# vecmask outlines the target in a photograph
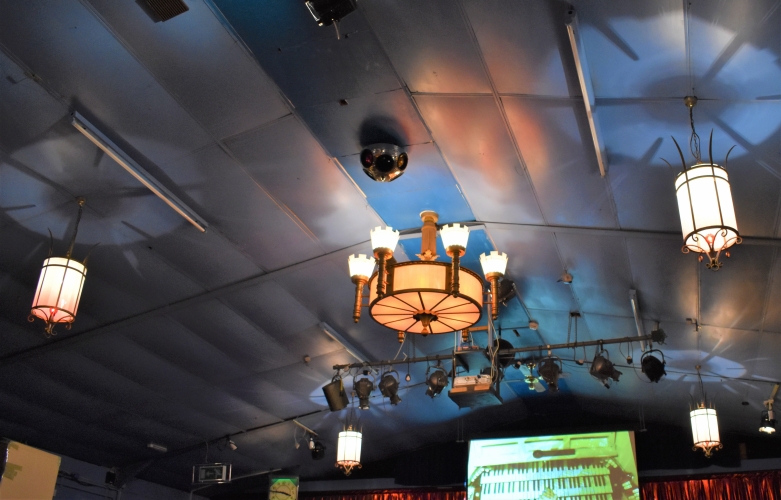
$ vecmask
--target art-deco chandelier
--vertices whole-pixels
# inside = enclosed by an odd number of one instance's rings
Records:
[[[351,278],[356,287],[353,315],[355,322],[359,321],[362,307],[368,307],[370,315],[379,323],[398,332],[401,340],[406,333],[441,334],[469,328],[481,319],[483,304],[483,280],[476,272],[460,266],[460,260],[465,254],[469,232],[468,227],[457,224],[442,227],[440,234],[451,263],[436,261],[436,224],[439,216],[434,212],[426,211],[420,214],[423,222],[420,260],[397,263],[392,257],[400,234],[391,228],[376,228],[370,232],[374,258],[363,255],[351,255],[348,260]],[[498,284],[506,269],[508,255],[494,251],[481,255],[480,259],[485,277],[491,284],[491,302],[493,320],[498,317]],[[369,285],[369,306],[362,305],[363,287]],[[378,270],[373,272],[376,260]]]
[[[696,161],[694,165],[687,168],[681,149],[673,137],[681,158],[683,170],[675,179],[675,186],[684,241],[683,253],[693,252],[700,253],[700,261],[707,255],[708,259],[707,268],[716,271],[723,265],[718,259],[723,251],[729,257],[728,248],[742,241],[738,231],[725,157],[725,168],[713,163],[712,150],[712,131],[709,143],[709,162],[703,162],[700,152],[699,137],[695,132],[692,110],[697,101],[697,97],[687,96],[684,100],[689,109],[692,134],[690,140],[690,149]]]

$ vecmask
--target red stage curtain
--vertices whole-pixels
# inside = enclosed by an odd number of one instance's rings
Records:
[[[676,480],[641,481],[640,487],[643,500],[781,500],[781,471],[716,475],[705,478]]]
[[[466,492],[465,488],[449,488],[447,489],[405,489],[350,491],[342,492],[301,492],[298,497],[302,500],[466,500]]]

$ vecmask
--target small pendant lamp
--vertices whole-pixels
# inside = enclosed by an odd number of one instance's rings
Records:
[[[355,399],[355,392],[353,392],[353,399],[350,413],[348,426],[338,434],[337,457],[336,467],[341,467],[346,475],[349,476],[354,468],[361,468],[362,432],[355,429],[352,423],[354,419]]]
[[[75,227],[68,251],[65,257],[52,257],[53,241],[49,253],[49,257],[44,261],[34,298],[31,313],[28,319],[32,323],[36,317],[46,322],[45,332],[47,337],[55,335],[54,326],[59,323],[66,323],[66,328],[70,329],[72,323],[75,319],[86,275],[86,257],[82,263],[71,258],[85,201],[84,197],[78,197],[77,201],[79,205],[79,209]]]
[[[723,448],[723,446],[720,440],[716,409],[712,405],[708,406],[706,402],[705,393],[700,372],[700,366],[696,366],[701,390],[702,399],[697,404],[695,408],[690,410],[690,416],[692,428],[693,440],[693,450],[701,449],[705,452],[705,457],[710,458],[714,450]]]
[[[730,184],[726,168],[727,159],[723,167],[713,163],[712,146],[713,133],[711,132],[709,144],[709,162],[704,162],[700,155],[699,136],[695,133],[692,110],[697,101],[697,97],[689,96],[683,99],[689,108],[692,133],[690,140],[690,149],[697,163],[687,169],[681,148],[673,137],[682,161],[683,171],[676,177],[675,186],[684,242],[682,251],[699,253],[701,262],[707,254],[706,268],[716,271],[723,265],[718,259],[723,251],[729,258],[729,247],[742,242],[738,230]]]

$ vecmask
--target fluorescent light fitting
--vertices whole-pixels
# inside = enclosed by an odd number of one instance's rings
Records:
[[[166,203],[178,213],[202,232],[206,232],[207,223],[188,206],[172,193],[141,166],[126,154],[97,128],[76,111],[72,117],[72,125],[92,142]]]
[[[606,176],[607,159],[603,140],[601,136],[598,117],[595,107],[595,97],[592,85],[592,80],[587,62],[576,13],[572,7],[569,12],[569,18],[566,23],[567,29],[577,71],[579,81],[583,97],[592,138],[594,145],[599,168],[602,177]]]
[[[347,352],[360,362],[365,363],[370,363],[369,358],[340,334],[331,327],[331,326],[324,322],[320,322],[319,326],[329,337],[344,347]],[[378,373],[377,368],[370,368],[372,372]]]
[[[150,442],[147,446],[149,448],[162,453],[166,453],[169,449],[165,446]]]

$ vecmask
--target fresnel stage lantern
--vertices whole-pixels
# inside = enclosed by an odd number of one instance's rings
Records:
[[[711,132],[709,144],[709,162],[703,162],[700,152],[699,136],[695,133],[692,110],[697,101],[697,97],[687,96],[684,100],[689,109],[692,132],[690,140],[690,149],[697,163],[687,169],[683,153],[673,137],[681,158],[683,170],[675,179],[675,187],[684,240],[683,253],[693,252],[700,253],[700,261],[707,255],[708,259],[707,268],[716,271],[723,265],[718,259],[723,251],[729,258],[729,247],[742,242],[738,230],[728,175],[726,169],[727,159],[724,168],[713,163],[712,146],[713,133]]]
[[[362,255],[351,255],[348,259],[351,278],[356,287],[353,317],[355,322],[359,321],[362,307],[368,307],[374,321],[399,332],[400,342],[406,333],[418,333],[423,335],[448,333],[469,328],[481,319],[483,304],[483,280],[476,272],[460,266],[460,260],[465,254],[469,232],[468,227],[455,224],[442,227],[440,233],[447,255],[451,257],[451,263],[436,261],[436,236],[438,216],[435,212],[427,211],[420,214],[423,224],[420,260],[398,263],[392,258],[400,234],[391,228],[376,228],[371,231],[371,241],[375,259]],[[498,316],[498,284],[506,269],[508,255],[494,251],[480,256],[485,277],[491,284],[492,297],[491,302],[493,320]],[[369,306],[362,305],[363,287],[369,285]],[[376,258],[378,270],[373,272]]]
[[[44,261],[34,298],[30,315],[28,319],[32,323],[36,317],[42,319],[46,324],[45,332],[47,336],[55,335],[54,328],[57,323],[65,323],[68,330],[75,319],[86,275],[87,256],[82,263],[71,258],[85,201],[84,197],[78,197],[77,201],[79,205],[78,215],[69,248],[65,257],[52,257],[53,241],[50,247],[48,258]]]

